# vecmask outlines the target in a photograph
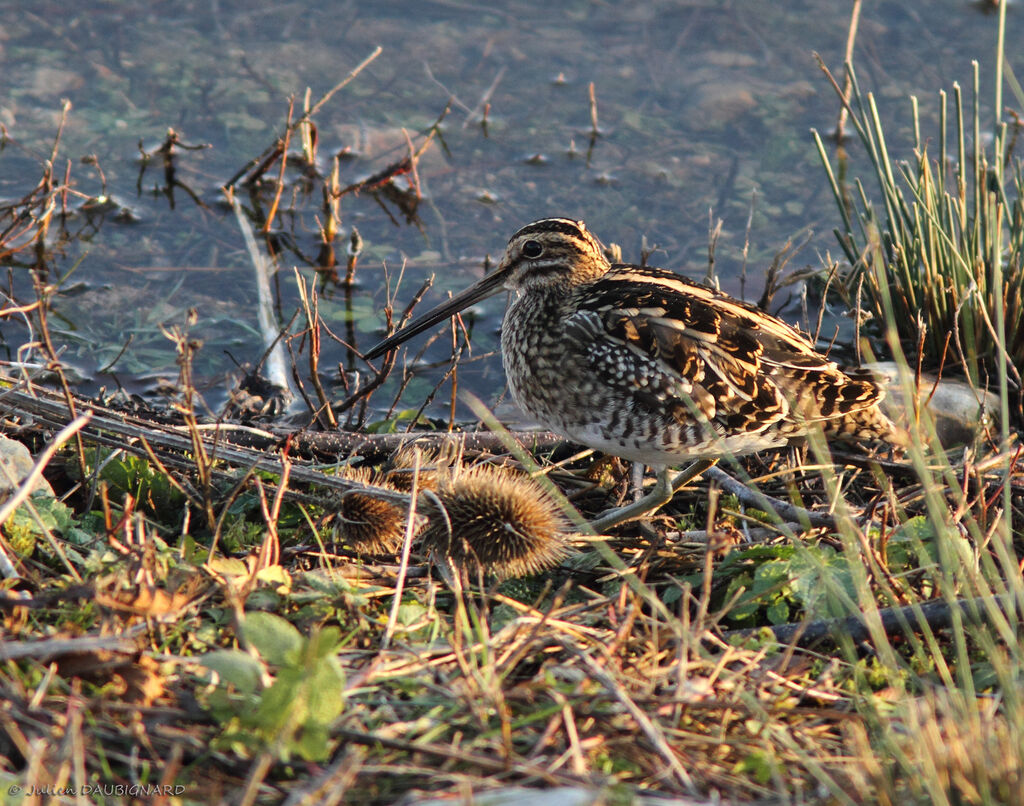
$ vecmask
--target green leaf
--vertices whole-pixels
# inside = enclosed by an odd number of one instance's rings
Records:
[[[222,681],[233,686],[240,692],[247,694],[255,693],[259,688],[263,670],[258,661],[246,652],[233,650],[218,650],[199,657],[199,663],[217,674]]]
[[[306,720],[308,712],[307,704],[304,698],[299,695],[302,685],[301,674],[294,668],[282,672],[270,687],[263,692],[254,720],[255,726],[268,738],[287,736],[294,730],[294,726],[300,724]]]
[[[286,620],[274,614],[258,611],[250,611],[246,615],[243,627],[243,633],[246,640],[257,649],[264,660],[273,665],[282,666],[291,663],[295,663],[302,649],[304,639],[297,629]]]
[[[243,561],[235,558],[227,558],[218,556],[209,561],[208,567],[211,572],[225,576],[231,577],[244,576],[248,574],[248,569]]]
[[[931,521],[926,516],[916,516],[903,523],[895,532],[886,544],[886,558],[891,568],[908,570],[938,563],[939,559],[936,531]]]
[[[309,716],[307,722],[328,725],[342,713],[344,702],[343,692],[344,676],[340,667],[334,658],[325,658],[317,663],[307,679]]]
[[[758,604],[754,597],[750,594],[751,574],[736,575],[730,580],[724,597],[726,601],[732,601],[737,591],[741,589],[746,589],[746,593],[736,600],[727,614],[730,619],[741,622],[750,618],[757,612]]]
[[[331,657],[338,649],[341,639],[341,632],[339,628],[335,626],[330,626],[321,629],[313,633],[309,639],[309,646],[307,654],[310,658],[321,659]]]
[[[774,772],[777,772],[777,762],[764,752],[755,751],[735,765],[734,770],[736,774],[750,773],[759,784],[766,785],[771,781]]]
[[[789,620],[790,608],[786,601],[780,598],[779,600],[769,605],[766,612],[766,616],[771,623],[776,625],[787,623]]]
[[[407,627],[418,623],[424,618],[429,611],[427,607],[418,601],[403,601],[399,606],[397,616],[397,621],[399,625]]]
[[[295,748],[300,756],[308,761],[321,761],[326,759],[330,752],[329,732],[325,727],[317,725],[307,725],[302,731],[295,744]]]
[[[819,558],[801,555],[792,560],[793,577],[791,585],[794,598],[801,603],[809,615],[815,618],[843,617],[850,614],[838,594],[840,590],[853,602],[857,602],[857,595],[852,573],[845,557],[837,554],[832,549],[821,549]]]
[[[36,492],[31,495],[29,500],[40,522],[48,529],[62,534],[78,523],[73,517],[70,508],[46,492]],[[37,534],[41,534],[38,523],[26,504],[22,504],[15,511],[7,524],[14,526],[24,526]]]
[[[290,587],[291,583],[291,578],[288,572],[280,565],[271,565],[258,571],[256,577],[259,581],[284,587]]]
[[[404,428],[411,423],[417,425],[422,425],[429,428],[431,425],[430,421],[424,417],[417,418],[418,409],[406,409],[397,413],[392,417],[388,419],[371,423],[366,426],[366,431],[371,434],[386,433],[397,433],[400,428]]]

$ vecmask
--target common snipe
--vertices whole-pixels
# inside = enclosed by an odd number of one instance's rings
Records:
[[[885,392],[866,370],[845,370],[815,350],[811,342],[791,326],[753,306],[668,271],[636,265],[610,263],[599,240],[580,221],[554,217],[529,224],[512,236],[499,268],[468,289],[425,314],[369,351],[366,358],[379,356],[432,325],[505,288],[515,295],[505,314],[501,337],[503,361],[511,393],[522,409],[547,428],[589,447],[663,469],[656,493],[593,524],[603,529],[661,505],[680,481],[695,476],[719,458],[783,446],[818,426],[832,438],[900,443],[904,436],[878,407]],[[666,468],[687,460],[699,461],[672,483]]]

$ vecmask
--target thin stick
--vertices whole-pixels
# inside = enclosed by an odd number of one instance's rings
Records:
[[[267,533],[260,548],[248,583],[254,587],[257,573],[266,568],[279,564],[280,556],[280,542],[277,527],[280,515],[280,509],[288,484],[291,467],[291,463],[282,452],[281,459],[281,475],[271,508],[267,507],[265,491],[261,479],[257,476],[255,482],[260,494],[259,498],[262,514],[267,527]]]
[[[991,621],[990,613],[994,610],[1006,614],[1015,614],[1017,604],[1011,596],[991,596],[951,601],[942,600],[878,609],[879,624],[886,635],[897,635],[909,630],[916,631],[946,629],[954,623],[954,614],[958,611],[967,617]],[[768,627],[779,642],[806,646],[830,637],[838,639],[847,638],[855,642],[872,641],[871,632],[865,622],[865,616],[861,614],[844,618],[825,619],[776,625]],[[727,640],[761,634],[765,627],[725,631],[723,637]]]
[[[118,635],[88,635],[70,638],[56,638],[21,641],[4,641],[0,649],[0,660],[16,660],[28,658],[44,663],[63,655],[92,653],[103,651],[128,653],[137,652],[139,647],[136,639],[150,627],[147,623],[133,625]]]
[[[417,166],[419,154],[415,149],[407,130],[403,126],[402,132],[406,141],[409,154],[409,159],[410,169],[412,176],[412,184],[415,191],[417,199],[421,199],[422,195],[420,187],[420,183]]]
[[[315,289],[308,287],[298,269],[294,268],[296,284],[300,300],[307,322],[309,337],[308,346],[310,379],[320,403],[320,408],[314,413],[318,420],[321,413],[326,417],[327,421],[326,425],[332,429],[337,429],[337,422],[328,397],[319,379],[320,331],[320,322],[318,308],[318,301]]]
[[[331,97],[350,83],[370,64],[382,53],[382,47],[378,45],[375,50],[354,68],[345,78],[318,100],[302,118],[309,118],[315,114],[329,101]]]
[[[323,96],[306,112],[297,120],[288,125],[289,132],[307,122],[335,94],[346,86],[353,80],[371,63],[382,53],[382,46],[377,46],[374,51],[350,72],[346,77]],[[259,163],[263,155],[250,161],[224,184],[225,188],[231,187],[253,166]]]

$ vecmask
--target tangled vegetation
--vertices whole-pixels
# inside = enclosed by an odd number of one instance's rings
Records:
[[[616,460],[575,453],[547,434],[459,431],[459,422],[429,422],[422,413],[447,382],[454,392],[464,344],[459,337],[419,411],[396,408],[420,369],[415,360],[369,367],[341,396],[324,389],[320,340],[344,340],[321,317],[313,284],[294,274],[301,303],[293,320],[266,340],[281,369],[251,368],[222,412],[210,415],[195,382],[201,323],[193,317],[164,333],[179,357],[172,405],[157,411],[122,393],[83,399],[64,372],[49,307],[60,286],[44,269],[61,218],[103,200],[78,197],[48,161],[37,187],[0,209],[0,261],[32,273],[31,292],[8,290],[0,316],[25,318],[33,337],[0,378],[1,429],[37,454],[34,472],[9,482],[0,511],[0,790],[12,797],[60,789],[112,803],[146,798],[171,803],[384,803],[441,792],[466,798],[518,786],[579,791],[619,803],[643,794],[849,804],[1002,804],[1019,800],[1024,772],[1024,578],[1024,473],[1010,427],[1011,394],[1021,361],[1021,167],[1010,167],[1008,129],[999,129],[992,161],[984,155],[975,104],[973,138],[966,135],[957,94],[957,148],[940,139],[936,167],[919,132],[915,162],[893,170],[874,107],[853,82],[852,121],[879,173],[884,216],[857,182],[855,204],[840,178],[832,178],[843,221],[838,233],[851,264],[850,296],[864,289],[891,348],[922,345],[920,362],[939,366],[951,348],[971,382],[999,377],[998,411],[970,444],[940,451],[926,405],[907,423],[915,439],[905,457],[837,453],[817,439],[800,451],[767,453],[695,482],[656,517],[595,536],[585,520],[628,495],[630,470]],[[352,283],[360,254],[358,234],[341,230],[336,203],[348,192],[336,169],[317,171],[314,103],[290,111],[280,137],[224,184],[255,269],[281,251],[330,270],[321,282]],[[408,152],[359,184],[359,192],[380,194],[381,209],[413,217],[420,200],[415,162],[437,135],[437,125],[408,139]],[[322,199],[314,227],[276,228],[300,186]],[[280,423],[275,406],[291,385],[305,406],[303,427]],[[172,133],[154,159],[172,189],[181,145]],[[904,371],[908,395],[929,397],[928,381]],[[435,425],[412,442],[405,425]],[[58,495],[32,490],[43,475]]]

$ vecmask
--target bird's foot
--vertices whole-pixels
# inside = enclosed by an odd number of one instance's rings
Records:
[[[672,499],[674,492],[685,484],[702,474],[718,461],[713,459],[703,459],[695,462],[673,477],[671,469],[665,468],[659,472],[655,486],[649,493],[631,504],[607,510],[589,524],[596,534],[601,534],[613,527],[653,512]]]

